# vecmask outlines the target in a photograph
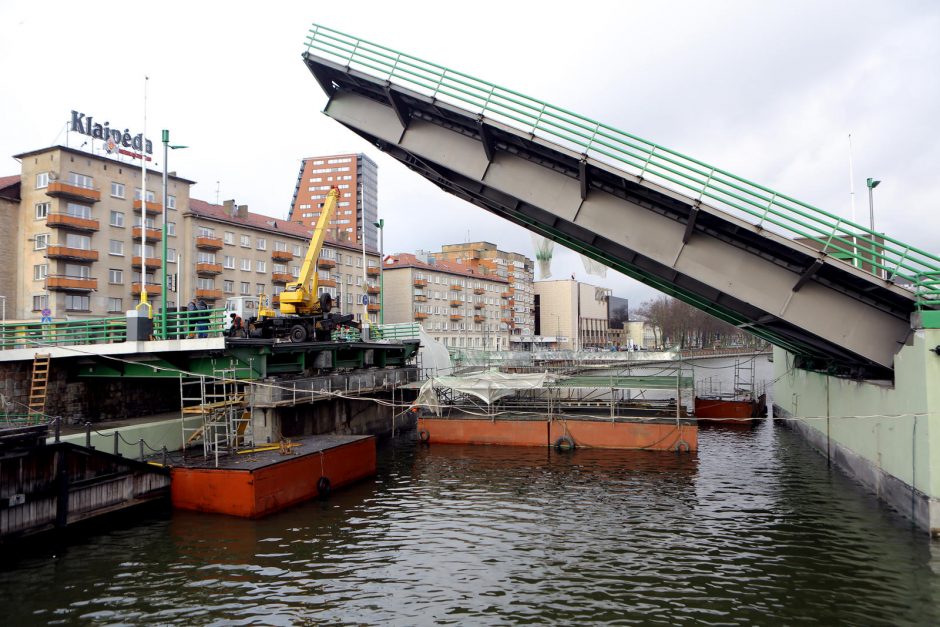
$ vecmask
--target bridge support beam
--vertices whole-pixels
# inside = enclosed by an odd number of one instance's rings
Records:
[[[912,343],[902,348],[895,360],[895,382],[854,381],[795,368],[793,355],[775,348],[774,359],[776,382],[774,388],[775,415],[781,415],[833,464],[874,492],[877,496],[921,528],[940,537],[940,384],[940,329],[920,328],[915,330]]]

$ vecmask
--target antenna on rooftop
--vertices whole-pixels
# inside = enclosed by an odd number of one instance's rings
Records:
[[[217,179],[216,184],[216,195],[215,204],[217,205],[219,204],[220,192],[220,183]]]

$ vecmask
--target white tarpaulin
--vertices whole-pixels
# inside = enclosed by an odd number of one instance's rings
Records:
[[[415,404],[426,408],[440,415],[440,402],[434,387],[444,387],[452,389],[458,392],[475,396],[489,405],[500,398],[511,395],[518,391],[542,388],[548,377],[548,373],[520,374],[514,374],[495,372],[487,372],[477,374],[461,376],[444,376],[431,378],[422,386]]]
[[[536,252],[535,255],[540,278],[544,280],[551,277],[551,264],[555,242],[535,233],[531,233],[532,242]]]
[[[590,275],[605,278],[607,273],[608,267],[583,255],[580,255],[583,266],[586,272]]]

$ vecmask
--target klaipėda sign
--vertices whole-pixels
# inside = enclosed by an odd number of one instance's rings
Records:
[[[146,155],[153,154],[153,145],[151,140],[144,140],[142,132],[131,136],[130,129],[126,128],[122,131],[115,128],[110,128],[110,122],[99,123],[95,122],[92,116],[87,116],[83,113],[71,110],[71,130],[106,142],[111,141],[116,145],[142,152],[145,148]]]

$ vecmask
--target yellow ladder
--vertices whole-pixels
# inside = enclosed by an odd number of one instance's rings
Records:
[[[29,419],[40,421],[44,418],[44,414],[51,355],[37,353],[34,358],[32,374],[31,388],[29,398]]]

